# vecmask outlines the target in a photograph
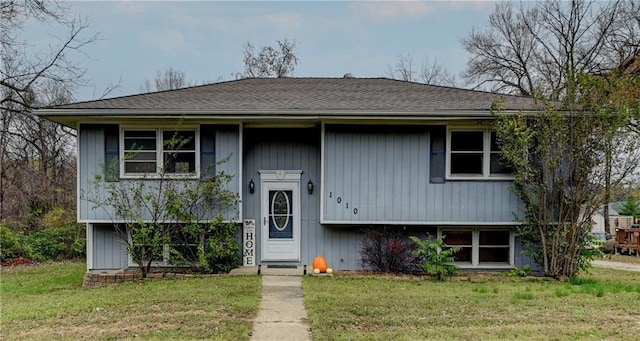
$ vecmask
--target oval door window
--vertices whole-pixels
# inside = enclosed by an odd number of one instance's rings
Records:
[[[272,221],[275,227],[278,231],[282,231],[286,229],[288,225],[290,216],[289,214],[290,210],[290,204],[289,197],[282,191],[277,191],[272,199],[271,207],[272,217]]]

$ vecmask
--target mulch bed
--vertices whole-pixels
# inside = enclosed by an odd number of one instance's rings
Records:
[[[34,260],[22,257],[18,258],[12,259],[5,262],[1,262],[0,265],[3,267],[7,266],[8,267],[17,266],[21,266],[36,265],[40,263]]]

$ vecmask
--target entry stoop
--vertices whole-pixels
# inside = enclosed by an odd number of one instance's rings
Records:
[[[267,276],[303,276],[305,271],[305,266],[270,265],[261,265],[260,268],[260,274]]]

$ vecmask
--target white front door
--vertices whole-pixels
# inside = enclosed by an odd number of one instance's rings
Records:
[[[262,215],[261,224],[261,255],[262,261],[300,261],[300,179],[301,171],[260,171],[261,179],[261,211]]]

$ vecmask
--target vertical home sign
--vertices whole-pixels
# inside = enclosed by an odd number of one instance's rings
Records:
[[[243,226],[243,266],[255,266],[255,219],[245,219]]]

